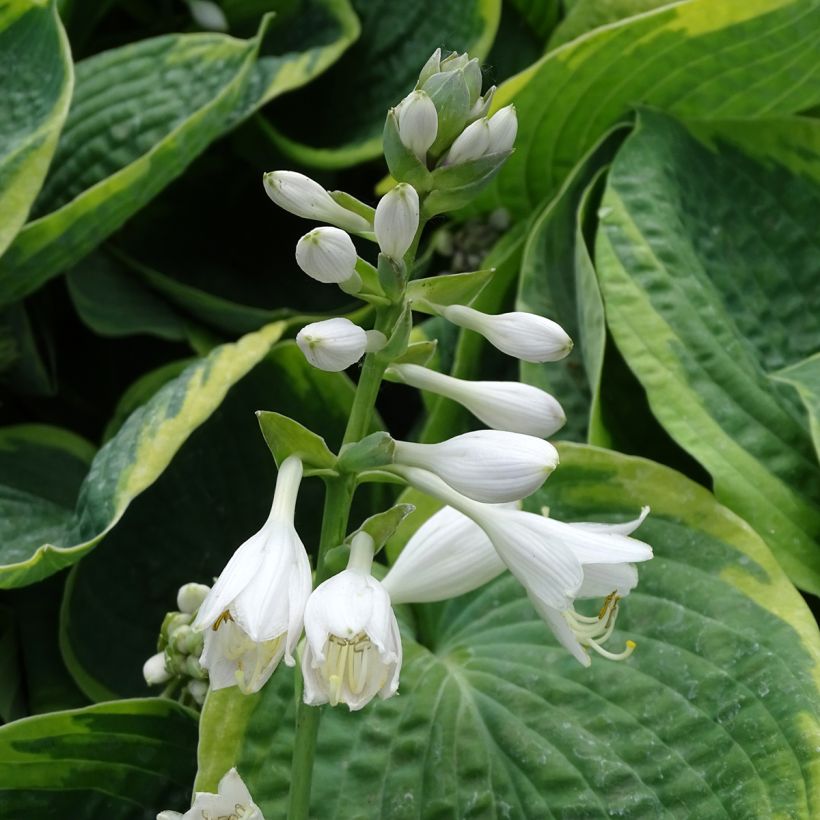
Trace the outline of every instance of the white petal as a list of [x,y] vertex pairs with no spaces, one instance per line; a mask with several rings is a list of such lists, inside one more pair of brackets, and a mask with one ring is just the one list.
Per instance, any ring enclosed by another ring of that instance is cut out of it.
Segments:
[[304,614],[305,608],[311,592],[313,583],[310,563],[304,545],[299,541],[296,549],[290,576],[288,630],[285,651],[285,661],[288,666],[294,666],[294,652],[303,632]]
[[506,567],[484,531],[468,517],[450,507],[445,507],[428,519],[412,536],[382,582],[394,604],[430,602],[456,597],[479,587],[501,574]]
[[641,562],[652,558],[652,548],[643,542],[633,538],[614,533],[591,529],[586,526],[579,526],[542,517],[546,525],[544,530],[549,532],[549,537],[557,542],[561,543],[571,550],[582,564],[595,563],[606,563]]
[[156,685],[166,682],[170,679],[171,675],[167,668],[164,652],[159,652],[149,658],[145,663],[143,667],[143,676],[146,682],[149,686]]
[[218,793],[225,798],[231,803],[246,807],[252,805],[253,801],[250,793],[242,779],[235,768],[231,768],[225,774],[218,783]]
[[406,97],[397,108],[397,120],[400,139],[405,146],[415,153],[417,157],[423,160],[436,138],[438,125],[438,116],[434,103],[424,91],[416,90]]
[[310,364],[324,371],[337,372],[345,369],[356,363],[364,355],[368,342],[367,334],[363,329],[349,320],[339,317],[310,324],[304,327],[298,334],[296,338],[297,343]]
[[217,690],[237,685],[236,674],[238,668],[236,658],[227,658],[226,646],[230,640],[229,630],[232,625],[228,623],[223,623],[218,630],[208,629],[205,634],[203,652],[200,658],[200,665],[208,671],[211,690]]
[[395,463],[417,467],[435,473],[456,490],[474,500],[491,503],[507,502],[522,499],[538,489],[558,463],[558,454],[554,447],[544,440],[522,434],[490,430],[481,430],[460,435],[439,444],[425,444],[397,441],[395,445]]
[[590,657],[580,644],[575,634],[569,626],[561,611],[554,609],[531,595],[530,600],[539,615],[549,626],[561,645],[565,648],[585,667],[589,667],[591,663]]
[[633,564],[625,563],[617,563],[613,564],[583,564],[584,579],[578,594],[578,598],[605,597],[615,591],[622,599],[638,584],[638,570]]
[[631,535],[644,521],[650,512],[650,506],[642,506],[640,514],[638,518],[625,522],[617,524],[597,522],[572,522],[572,525],[578,528],[585,529],[595,532],[617,534],[625,536]]

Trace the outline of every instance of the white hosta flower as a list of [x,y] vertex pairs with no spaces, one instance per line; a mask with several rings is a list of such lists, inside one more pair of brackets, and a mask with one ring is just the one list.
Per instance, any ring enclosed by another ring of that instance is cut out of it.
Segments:
[[433,473],[459,492],[477,501],[496,503],[520,500],[538,489],[558,464],[558,453],[552,445],[542,439],[517,433],[491,430],[479,430],[460,435],[438,444],[424,444],[412,442],[395,441],[394,468],[400,475],[404,466],[420,468]]
[[263,178],[264,188],[270,198],[283,209],[300,217],[328,223],[353,232],[371,231],[371,225],[365,218],[339,205],[320,184],[300,173],[282,170],[266,173]]
[[147,660],[143,667],[143,676],[147,684],[150,686],[161,684],[167,682],[172,676],[166,666],[165,652],[158,652]]
[[490,144],[490,133],[489,124],[487,118],[481,118],[468,125],[456,139],[453,143],[444,159],[444,164],[450,165],[458,163],[463,163],[477,159],[486,153]]
[[495,347],[505,353],[524,361],[535,363],[560,360],[566,357],[572,349],[572,341],[560,325],[544,317],[531,313],[518,311],[495,315],[487,315],[467,306],[457,305],[436,308],[443,317],[454,324],[477,332],[483,336]]
[[517,114],[514,105],[511,104],[502,108],[493,115],[488,121],[489,135],[489,142],[487,153],[505,152],[511,150],[514,144],[518,128]]
[[236,685],[245,693],[258,691],[271,675],[283,656],[288,665],[294,665],[293,652],[302,631],[304,608],[312,586],[311,570],[307,554],[293,524],[295,505],[302,474],[302,463],[292,455],[283,461],[278,476],[271,512],[262,529],[239,547],[227,564],[200,608],[194,626],[206,630],[204,651],[199,663],[209,671],[211,687],[215,689]]
[[201,792],[195,794],[191,808],[183,814],[172,811],[162,811],[157,816],[157,820],[218,820],[264,820],[262,812],[254,802],[248,789],[235,768],[231,768],[220,780],[217,794]]
[[334,227],[324,226],[315,229],[301,237],[297,244],[295,254],[297,264],[310,277],[324,284],[339,284],[357,280],[361,281],[355,269],[358,260],[358,256],[351,237],[344,231]]
[[[470,591],[500,573],[499,558],[523,586],[539,615],[549,624],[559,641],[585,666],[590,664],[589,649],[615,661],[629,656],[635,645],[629,640],[625,651],[615,654],[602,647],[614,630],[619,601],[633,589],[639,577],[633,563],[652,559],[652,547],[629,536],[644,520],[650,508],[644,507],[639,518],[622,524],[566,523],[507,507],[481,504],[459,495],[433,475],[416,469],[403,473],[412,485],[456,507],[438,512],[442,535],[437,541],[434,529],[418,533],[410,540],[384,582],[395,602],[433,601]],[[574,611],[574,599],[605,596],[604,605],[596,616],[584,616]],[[483,539],[459,517],[460,513],[479,526],[485,535]],[[416,575],[428,580],[423,590]]]
[[194,614],[199,608],[204,601],[210,591],[210,587],[206,585],[197,583],[188,583],[179,588],[177,598],[177,606],[179,611],[186,614]]
[[421,90],[412,91],[397,107],[397,121],[400,141],[415,154],[421,161],[425,160],[427,152],[436,139],[438,127],[438,117],[435,105],[427,93]]
[[456,401],[491,428],[530,435],[542,438],[552,435],[564,425],[566,417],[561,406],[555,398],[539,388],[517,382],[489,381],[472,382],[458,379],[418,365],[406,364],[391,366],[390,372],[404,383],[422,390],[426,390]]
[[412,244],[419,226],[419,199],[416,190],[408,183],[399,183],[380,199],[375,211],[374,230],[381,251],[395,260],[401,260]]
[[370,574],[373,552],[373,539],[366,533],[359,533],[353,540],[348,568],[319,585],[310,597],[305,612],[306,645],[302,659],[305,703],[313,705],[345,703],[351,711],[359,710],[377,695],[385,700],[397,692],[402,656],[400,634],[389,596],[380,583]]
[[310,364],[319,369],[331,372],[342,371],[354,364],[367,352],[379,350],[386,342],[384,334],[375,330],[366,331],[347,319],[338,317],[306,325],[297,335],[296,342]]
[[501,574],[507,568],[484,532],[474,521],[451,507],[445,506],[422,524],[409,540],[382,582],[394,604],[435,602],[455,597],[476,589]]

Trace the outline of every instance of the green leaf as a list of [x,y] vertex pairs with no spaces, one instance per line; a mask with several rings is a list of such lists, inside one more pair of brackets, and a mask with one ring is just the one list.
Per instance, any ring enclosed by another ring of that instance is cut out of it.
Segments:
[[96,455],[76,497],[62,491],[58,497],[51,485],[62,481],[49,440],[44,451],[33,458],[30,452],[36,445],[27,439],[25,447],[0,448],[0,527],[0,589],[30,584],[70,565],[92,549],[119,520],[132,502],[160,476],[184,442],[219,406],[227,391],[265,356],[284,328],[277,322],[234,343],[218,347],[206,357],[195,362],[133,414],[114,437]]
[[13,611],[5,606],[0,606],[0,724],[20,718],[26,714],[25,697],[19,652],[16,620]]
[[500,0],[454,0],[444,3],[433,0],[419,0],[398,4],[384,0],[354,0],[354,7],[361,21],[362,33],[357,41],[327,75],[296,98],[277,102],[271,109],[270,137],[279,148],[300,163],[319,168],[342,168],[377,157],[381,151],[382,131],[387,111],[413,89],[420,70],[437,45],[446,50],[468,51],[472,56],[485,57],[493,40],[500,13]]
[[444,306],[455,304],[470,304],[493,276],[494,269],[452,274],[447,274],[414,280],[408,283],[407,290],[407,297],[413,304],[413,310],[425,312],[434,312],[426,306],[431,303],[435,305]]
[[[613,646],[634,638],[638,649],[621,664],[596,657],[586,670],[559,647],[509,574],[465,598],[434,607],[414,607],[414,613],[435,615],[423,646],[406,629],[400,695],[350,715],[344,708],[323,710],[311,813],[332,820],[366,817],[704,817],[813,817],[819,810],[816,761],[818,633],[808,610],[758,535],[701,487],[663,466],[582,445],[560,444],[561,466],[532,500],[535,507],[546,504],[558,519],[622,521],[633,517],[644,502],[653,508],[639,535],[655,547],[656,558],[641,568],[641,584],[622,604]],[[202,716],[197,789],[210,789],[230,766],[237,765],[266,816],[285,816],[294,712],[291,671],[281,667],[260,695],[245,697],[230,689],[210,694]]]
[[806,408],[809,417],[810,429],[816,452],[820,458],[820,352],[780,371],[769,374],[772,378],[792,385],[798,392]]
[[358,533],[365,532],[371,536],[375,545],[375,549],[377,553],[393,535],[401,524],[416,508],[411,504],[402,503],[393,506],[387,510],[375,514],[369,517],[353,532],[344,540],[349,544]]
[[693,0],[667,6],[595,31],[544,56],[538,63],[503,84],[494,98],[494,109],[514,101],[521,116],[516,148],[482,202],[488,208],[500,203],[522,217],[555,191],[579,159],[610,127],[638,104],[652,105],[683,117],[732,118],[795,113],[820,102],[820,84],[811,81],[819,71],[813,36],[820,22],[820,6],[798,0],[752,0],[722,4],[718,15],[713,0]]
[[605,337],[602,301],[590,262],[583,231],[588,203],[605,168],[625,136],[625,128],[616,128],[603,137],[576,166],[558,193],[535,217],[524,248],[516,305],[518,309],[546,316],[559,323],[575,341],[572,354],[561,362],[538,364],[521,363],[519,367],[522,380],[548,391],[558,398],[565,410],[568,422],[558,436],[583,441],[591,418],[591,385],[596,385],[600,378]]
[[658,114],[646,113],[615,159],[602,204],[596,248],[596,263],[610,329],[621,353],[646,390],[653,413],[672,437],[712,474],[716,496],[763,534],[792,579],[801,587],[820,593],[820,563],[816,539],[820,536],[820,473],[800,404],[790,390],[775,383],[766,375],[813,354],[819,346],[820,294],[815,286],[820,257],[814,216],[820,208],[820,186],[781,167],[763,165],[728,147],[714,153],[691,137],[682,126]]
[[334,61],[356,34],[357,25],[348,5],[342,0],[316,0],[305,15],[315,24],[305,42],[288,44],[285,51],[267,55],[267,17],[257,36],[245,42],[221,34],[174,34],[141,41],[93,56],[77,65],[77,83],[68,118],[46,183],[37,202],[34,220],[23,229],[0,264],[0,304],[19,299],[78,261],[154,197],[209,144],[273,97],[306,83]]
[[[345,374],[321,372],[308,364],[294,341],[279,343],[231,386],[207,420],[179,447],[155,483],[132,504],[98,550],[86,556],[72,571],[64,600],[61,627],[61,647],[71,673],[83,691],[95,700],[147,694],[148,690],[142,677],[142,664],[154,651],[164,613],[173,607],[179,586],[192,580],[210,585],[238,546],[259,529],[268,514],[275,484],[275,466],[260,434],[255,410],[267,407],[295,419],[305,426],[322,430],[330,446],[339,447],[355,391]],[[323,495],[322,482],[312,477],[300,486],[296,523],[303,541],[310,550],[318,543]],[[360,488],[353,516],[364,518],[376,503],[386,507],[384,500]]]
[[22,226],[44,179],[69,107],[73,83],[73,71],[67,39],[59,18],[54,0],[13,0],[0,6],[0,86],[3,90],[0,100],[0,257]]
[[279,413],[268,411],[258,411],[257,415],[262,433],[278,466],[291,455],[296,455],[309,467],[319,469],[333,469],[336,464],[336,457],[330,450],[322,437],[290,418]]
[[0,816],[4,820],[19,820],[24,817],[101,818],[108,820],[129,820],[152,817],[162,808],[186,811],[190,803],[190,781],[195,771],[197,724],[193,713],[168,700],[146,699],[104,704],[17,721],[0,728]]

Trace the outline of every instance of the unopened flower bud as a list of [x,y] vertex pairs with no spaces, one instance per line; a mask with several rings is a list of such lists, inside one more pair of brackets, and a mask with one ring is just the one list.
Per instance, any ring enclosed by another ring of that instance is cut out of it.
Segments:
[[337,228],[324,226],[315,229],[301,237],[297,244],[295,254],[298,265],[307,275],[320,282],[330,284],[341,284],[353,279],[360,279],[355,269],[358,258],[352,239],[346,232]]
[[449,72],[465,68],[469,61],[469,56],[466,52],[460,53],[456,52],[452,52],[441,61],[439,70],[442,72]]
[[179,588],[177,599],[177,606],[180,612],[187,614],[194,614],[198,609],[210,591],[210,587],[206,585],[197,583],[188,583]]
[[486,116],[489,111],[496,89],[496,85],[492,85],[484,95],[478,98],[470,112],[470,119],[477,119]]
[[481,430],[460,435],[438,444],[425,444],[401,441],[395,441],[394,462],[400,475],[402,466],[417,467],[435,474],[460,493],[476,501],[499,503],[520,500],[538,489],[558,464],[558,453],[552,445],[541,439],[522,434],[491,430]]
[[475,105],[480,97],[483,80],[479,61],[476,57],[467,62],[463,69],[463,71],[469,94],[471,105]]
[[220,6],[210,0],[186,0],[194,22],[202,28],[210,31],[223,32],[227,32],[229,27],[228,21],[223,11]]
[[186,657],[183,667],[185,675],[198,680],[203,680],[207,678],[207,674],[200,663],[199,657],[192,655]]
[[435,105],[427,93],[422,90],[417,90],[408,95],[400,104],[397,110],[398,128],[401,141],[408,148],[422,161],[435,140],[438,128],[438,117]]
[[501,109],[490,118],[488,123],[489,131],[489,142],[487,153],[499,153],[511,150],[514,144],[517,133],[518,125],[517,117],[514,104],[510,104]]
[[357,232],[370,230],[371,226],[363,217],[339,205],[323,187],[309,177],[293,171],[276,171],[267,173],[263,177],[265,190],[271,199],[282,208],[298,216],[319,221],[330,223],[346,230]]
[[457,325],[477,332],[485,337],[490,343],[503,352],[524,361],[535,363],[560,360],[568,355],[573,345],[571,339],[558,324],[544,317],[525,312],[517,311],[494,315],[485,314],[463,305],[452,305],[439,309],[442,316],[449,321]]
[[419,75],[417,86],[420,89],[429,78],[440,71],[441,61],[441,49],[437,48],[422,68]]
[[202,680],[191,680],[186,687],[188,692],[196,703],[201,706],[203,703],[208,690],[208,683]]
[[366,331],[346,318],[332,318],[305,326],[297,335],[296,341],[309,363],[319,369],[332,372],[342,371],[354,364],[365,354],[368,341]]
[[412,244],[419,226],[419,199],[416,190],[408,183],[400,183],[388,192],[379,202],[376,208],[374,226],[376,237],[382,252],[395,260],[401,260]]
[[164,652],[159,652],[148,659],[143,666],[143,675],[146,682],[149,686],[161,684],[166,682],[170,679],[171,675],[166,665],[165,656]]
[[490,143],[490,133],[488,121],[485,117],[472,123],[463,130],[453,143],[445,158],[445,164],[449,165],[467,162],[481,157],[487,150]]

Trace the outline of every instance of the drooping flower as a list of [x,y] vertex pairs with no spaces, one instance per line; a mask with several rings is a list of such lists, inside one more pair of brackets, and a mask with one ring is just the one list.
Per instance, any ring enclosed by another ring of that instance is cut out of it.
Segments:
[[302,465],[298,457],[292,456],[284,460],[279,471],[271,512],[262,529],[239,547],[226,565],[198,612],[195,622],[196,629],[205,630],[205,646],[200,662],[209,672],[211,687],[215,689],[236,685],[245,693],[258,691],[271,675],[283,657],[288,665],[294,665],[293,652],[302,632],[304,608],[312,586],[311,569],[305,549],[294,527],[295,504],[302,475]]
[[403,144],[412,151],[423,162],[436,137],[438,128],[438,119],[435,105],[427,94],[421,90],[412,91],[397,107],[397,120],[399,136]]
[[264,188],[268,195],[279,207],[301,217],[331,224],[348,231],[358,232],[369,231],[372,226],[365,218],[337,203],[330,194],[318,183],[304,175],[293,171],[280,170],[266,173],[263,178]]
[[[652,548],[629,535],[641,525],[650,509],[644,506],[638,519],[620,524],[588,523],[567,523],[513,508],[481,504],[459,495],[435,476],[413,468],[404,472],[412,485],[452,505],[439,512],[435,527],[427,525],[437,517],[432,517],[410,540],[383,582],[395,604],[439,600],[469,591],[494,578],[505,565],[523,586],[537,612],[551,628],[562,645],[585,667],[590,663],[589,649],[615,661],[629,656],[635,645],[629,640],[625,651],[613,654],[603,646],[614,630],[620,600],[636,586],[639,577],[634,563],[652,559]],[[586,616],[574,611],[575,599],[604,598],[604,603],[597,616]]]
[[347,569],[320,584],[309,598],[305,612],[306,644],[301,664],[304,678],[304,701],[311,705],[346,703],[351,711],[359,710],[377,695],[385,700],[397,692],[402,656],[400,634],[389,596],[380,583],[371,574],[374,543],[366,532],[361,532],[353,540]]
[[374,230],[381,252],[396,260],[401,260],[412,244],[419,226],[419,201],[418,194],[412,186],[406,183],[399,183],[381,198],[376,208],[374,223]]
[[555,398],[539,388],[518,382],[490,381],[466,381],[414,364],[400,364],[391,366],[389,373],[404,383],[451,399],[459,403],[491,428],[543,438],[552,435],[564,425],[566,417],[561,406]]
[[560,325],[544,317],[527,312],[517,311],[494,315],[485,314],[464,305],[451,305],[437,308],[441,315],[452,323],[483,335],[490,343],[503,352],[524,361],[535,363],[559,360],[566,357],[572,349],[572,341]]
[[191,808],[183,814],[173,811],[162,811],[157,816],[157,820],[264,820],[262,812],[254,802],[248,789],[235,768],[231,768],[219,781],[217,794],[199,791],[195,794]]
[[310,364],[319,369],[331,372],[341,371],[356,363],[367,352],[380,349],[386,340],[383,334],[376,330],[366,331],[346,318],[336,317],[307,325],[297,334],[296,341],[300,349]]
[[406,467],[428,470],[442,479],[452,488],[474,500],[492,503],[500,503],[520,500],[538,489],[558,464],[558,454],[554,447],[542,439],[517,433],[492,430],[480,430],[463,434],[437,444],[395,441],[393,469],[402,476]]
[[344,231],[334,227],[324,226],[315,229],[301,237],[297,244],[295,253],[297,264],[310,277],[324,284],[339,284],[351,282],[361,284],[361,280],[355,269],[358,259],[356,249],[350,236]]

